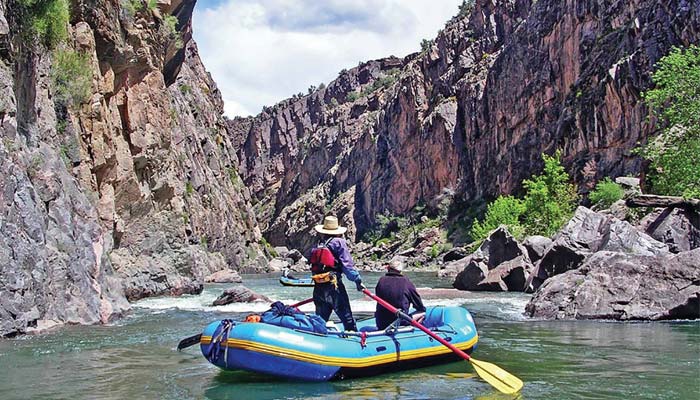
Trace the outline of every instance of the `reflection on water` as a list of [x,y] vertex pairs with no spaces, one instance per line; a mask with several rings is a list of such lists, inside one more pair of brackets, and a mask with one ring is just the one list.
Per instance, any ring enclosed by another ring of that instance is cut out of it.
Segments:
[[[211,302],[227,285],[209,286],[201,296],[153,299],[140,303],[130,316],[111,326],[69,327],[50,334],[0,341],[0,399],[128,399],[132,398],[185,399],[346,399],[477,399],[482,400],[607,398],[612,399],[696,399],[700,389],[700,322],[673,323],[546,322],[523,319],[521,311],[529,296],[519,294],[465,293],[465,299],[449,301],[464,305],[473,312],[481,341],[473,357],[496,364],[519,377],[526,383],[522,393],[516,397],[500,394],[476,376],[469,363],[462,361],[439,366],[361,379],[323,383],[292,382],[244,372],[223,372],[208,363],[195,345],[178,354],[174,348],[180,340],[197,333],[212,320],[243,315],[248,305],[236,305],[229,309],[209,306]],[[246,285],[275,299],[302,300],[311,294],[308,288],[288,288],[278,285],[275,276],[246,277]],[[360,303],[358,316],[371,316],[373,303]],[[418,275],[414,281],[426,286],[430,278]],[[366,279],[371,286],[380,275],[369,274]],[[361,298],[359,293],[351,291],[354,307]]]
[[[333,382],[309,383],[281,380],[244,372],[219,372],[213,380],[212,385],[204,391],[206,398],[214,400],[255,398],[256,399],[304,399],[316,397],[327,399],[415,399],[470,398],[474,395],[490,391],[486,384],[474,379],[476,375],[469,372],[449,372],[470,369],[465,363],[453,363],[437,367],[383,375],[379,377]],[[250,397],[253,392],[256,397]]]

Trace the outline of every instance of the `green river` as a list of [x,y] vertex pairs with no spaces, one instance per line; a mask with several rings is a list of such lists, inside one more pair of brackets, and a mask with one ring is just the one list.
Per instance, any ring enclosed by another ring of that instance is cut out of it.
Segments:
[[[333,399],[355,398],[364,399],[700,399],[700,322],[620,323],[593,321],[557,322],[534,321],[521,316],[529,297],[525,294],[466,292],[461,299],[426,299],[426,305],[450,304],[466,306],[473,314],[481,340],[473,356],[477,359],[494,363],[522,379],[526,383],[521,393],[514,396],[500,394],[476,376],[468,361],[368,378],[324,383],[292,382],[244,372],[224,373],[208,363],[201,355],[197,345],[178,353],[175,348],[179,340],[197,333],[209,322],[226,317],[239,317],[253,311],[264,311],[269,304],[235,304],[211,308],[210,303],[229,285],[209,285],[201,295],[148,299],[137,302],[128,316],[108,326],[70,326],[45,334],[0,341],[0,399],[303,399],[310,398]],[[288,304],[310,297],[311,288],[289,288],[279,285],[276,275],[246,275],[243,283],[251,289]],[[375,304],[352,289],[350,294],[356,317],[369,316]],[[437,282],[433,274],[409,274],[417,286],[449,286],[448,282]],[[372,289],[380,274],[364,273],[366,284]],[[306,305],[301,310],[310,311],[313,305]]]

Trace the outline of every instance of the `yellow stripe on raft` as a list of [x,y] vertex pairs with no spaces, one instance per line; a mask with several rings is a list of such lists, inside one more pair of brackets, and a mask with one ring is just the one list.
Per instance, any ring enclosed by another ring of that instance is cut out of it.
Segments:
[[[346,367],[366,367],[383,364],[396,361],[402,361],[426,357],[451,353],[452,351],[445,346],[436,346],[427,348],[402,351],[397,354],[396,352],[360,358],[337,357],[333,357],[299,351],[252,341],[233,339],[229,338],[226,344],[227,347],[234,348],[262,353],[290,359],[298,360],[323,365]],[[464,351],[474,346],[478,340],[478,336],[475,336],[472,340],[460,343],[454,343],[454,346]],[[202,336],[201,341],[202,345],[211,343],[211,336]]]

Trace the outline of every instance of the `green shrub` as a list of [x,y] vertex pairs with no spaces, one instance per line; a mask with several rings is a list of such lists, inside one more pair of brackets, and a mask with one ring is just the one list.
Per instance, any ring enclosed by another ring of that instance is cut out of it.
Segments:
[[506,225],[510,233],[517,237],[521,237],[524,232],[524,230],[519,220],[525,211],[525,206],[522,200],[509,196],[499,196],[496,200],[489,204],[485,215],[483,221],[476,220],[472,226],[471,231],[472,240],[480,242],[487,238],[490,232],[502,225]]
[[144,4],[143,0],[127,0],[128,6],[127,6],[130,10],[132,14],[132,15],[139,11],[143,11],[145,9],[146,5]]
[[354,92],[349,92],[346,97],[346,101],[351,102],[353,102],[361,98],[362,96],[362,94],[361,93],[357,91],[352,91]]
[[389,215],[378,214],[376,217],[376,222],[373,228],[365,233],[363,238],[365,241],[379,245],[379,241],[383,239],[388,238],[387,242],[394,238],[399,231],[407,226],[408,222],[406,218]]
[[379,89],[391,86],[397,79],[397,74],[388,74],[390,75],[385,75],[378,78],[370,85],[363,89],[360,96],[367,95],[374,92]]
[[121,0],[120,3],[121,7],[132,17],[136,15],[136,13],[143,11],[147,9],[151,11],[157,8],[157,0],[146,0],[144,3],[144,0]]
[[430,251],[429,255],[431,259],[435,259],[439,256],[441,248],[441,246],[437,243],[432,245]]
[[164,20],[163,18],[164,25],[169,36],[174,37],[178,35],[177,28],[176,30],[178,21],[177,17],[172,15],[165,15]]
[[65,106],[77,106],[88,101],[92,92],[92,69],[87,55],[82,53],[71,50],[58,50],[53,53],[53,62],[51,68],[51,77],[56,103]]
[[385,244],[389,244],[391,242],[392,238],[388,237],[386,238],[382,238],[376,241],[375,244],[376,247],[379,247]]
[[459,7],[458,17],[462,17],[466,16],[473,10],[475,1],[473,0],[463,0],[463,1]]
[[184,94],[188,94],[192,92],[192,88],[190,85],[186,84],[182,84],[179,88],[181,93]]
[[651,75],[656,87],[643,93],[643,98],[657,117],[667,126],[657,138],[649,144],[639,149],[639,154],[650,160],[649,171],[647,176],[650,192],[662,195],[672,195],[688,197],[700,197],[700,133],[700,47],[694,45],[684,50],[675,48],[657,63],[657,70]]
[[647,179],[651,193],[673,196],[682,196],[688,198],[700,198],[700,150],[700,129],[696,129],[693,134],[686,137],[670,139],[664,134],[653,144],[645,148],[644,157],[651,159],[650,170]]
[[260,241],[261,244],[271,257],[275,258],[279,256],[279,254],[271,244],[270,244],[263,236]]
[[172,15],[165,15],[163,20],[162,31],[167,40],[171,40],[175,42],[175,47],[179,49],[183,46],[183,43],[179,33],[177,30],[178,18]]
[[488,205],[486,214],[483,221],[475,221],[470,232],[473,240],[479,242],[485,239],[491,231],[502,225],[506,225],[510,233],[517,238],[522,238],[525,234],[551,236],[572,216],[578,202],[578,198],[575,185],[568,183],[570,178],[560,163],[560,151],[553,156],[542,155],[545,164],[543,173],[522,182],[526,192],[523,200],[517,199],[511,196],[499,196],[495,201]]
[[657,69],[651,76],[656,88],[643,92],[643,97],[654,113],[670,126],[697,127],[700,123],[700,47],[693,45],[686,49],[675,48],[666,56],[660,59],[656,65]]
[[421,52],[425,52],[427,51],[431,48],[434,43],[434,41],[433,40],[423,39],[420,44],[421,48]]
[[241,181],[237,171],[236,168],[229,168],[228,171],[229,178],[232,184],[236,187],[240,187],[241,185]]
[[43,45],[50,49],[54,48],[68,37],[67,27],[70,15],[69,8],[69,4],[67,0],[19,0],[27,14],[26,23],[25,28],[29,28],[30,35],[37,37]]
[[558,150],[553,156],[542,155],[544,162],[544,171],[540,174],[522,182],[526,192],[524,200],[525,210],[523,221],[525,228],[525,233],[529,235],[538,235],[551,236],[572,216],[578,202],[578,197],[575,185],[568,183],[570,178],[560,162],[561,154]]
[[607,177],[596,184],[595,189],[589,194],[589,198],[592,204],[603,209],[609,208],[615,202],[623,198],[624,191],[620,185],[614,182],[608,177]]

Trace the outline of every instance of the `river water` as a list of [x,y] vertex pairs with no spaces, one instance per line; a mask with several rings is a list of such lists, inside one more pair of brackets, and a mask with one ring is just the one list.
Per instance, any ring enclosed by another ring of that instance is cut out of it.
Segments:
[[[210,285],[201,295],[172,298],[153,298],[138,302],[128,316],[111,325],[66,327],[51,333],[0,341],[0,399],[303,399],[307,398],[342,399],[700,399],[700,322],[622,323],[588,321],[562,322],[534,321],[521,316],[529,295],[467,292],[459,299],[428,299],[426,305],[462,305],[472,311],[480,336],[479,348],[472,354],[476,359],[494,363],[522,379],[526,384],[518,396],[502,395],[478,378],[467,361],[367,378],[325,383],[291,382],[244,372],[222,372],[204,360],[197,345],[178,353],[174,348],[181,339],[199,333],[208,322],[226,317],[239,317],[253,311],[264,311],[269,304],[235,304],[219,307],[208,306],[228,285]],[[311,288],[289,288],[281,286],[273,275],[244,275],[244,284],[253,290],[289,304],[310,297]],[[375,305],[353,289],[350,294],[356,317],[369,316]],[[434,274],[411,274],[417,286],[449,286],[448,282],[436,282]],[[372,288],[380,274],[363,273],[366,284]],[[307,304],[302,310],[311,311],[313,306]]]

